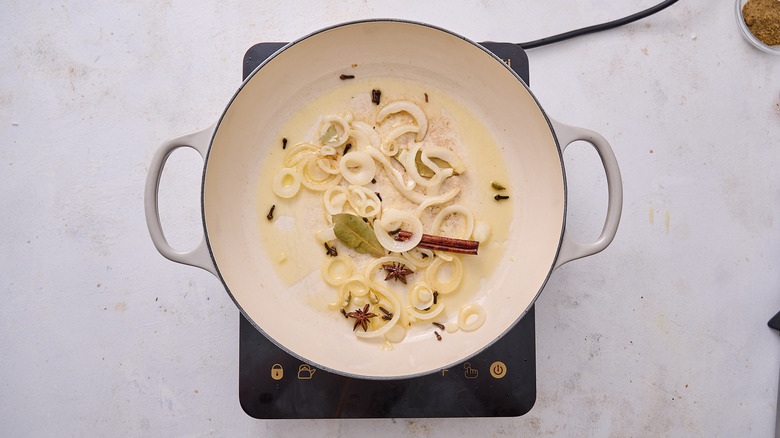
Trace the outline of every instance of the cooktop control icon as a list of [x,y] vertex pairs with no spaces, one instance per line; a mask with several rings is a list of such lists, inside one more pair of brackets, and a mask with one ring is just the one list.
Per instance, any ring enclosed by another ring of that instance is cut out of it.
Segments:
[[490,373],[493,378],[499,379],[505,376],[507,371],[506,366],[503,362],[497,361],[490,365]]
[[307,364],[301,364],[299,367],[297,376],[299,380],[307,380],[311,379],[316,370],[316,369],[312,367]]
[[283,377],[283,367],[279,363],[275,364],[271,367],[271,375],[272,379],[277,380],[281,380]]
[[463,365],[463,366],[465,370],[464,372],[464,376],[469,379],[474,379],[478,377],[478,370],[474,368],[472,368],[470,363],[466,361]]

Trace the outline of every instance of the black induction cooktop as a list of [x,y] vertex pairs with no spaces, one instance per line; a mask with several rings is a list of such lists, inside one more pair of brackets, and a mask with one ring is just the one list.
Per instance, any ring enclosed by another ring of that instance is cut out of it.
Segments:
[[[426,376],[394,380],[365,380],[338,375],[312,366],[287,353],[269,340],[241,314],[239,333],[239,401],[247,415],[260,419],[361,418],[497,417],[520,416],[530,411],[536,400],[535,311],[532,306],[527,313],[510,331],[488,348],[465,362]],[[527,83],[529,78],[528,58],[518,45],[491,42],[481,44],[502,59]],[[284,45],[284,43],[259,43],[250,48],[244,56],[243,74],[245,78],[261,63]]]

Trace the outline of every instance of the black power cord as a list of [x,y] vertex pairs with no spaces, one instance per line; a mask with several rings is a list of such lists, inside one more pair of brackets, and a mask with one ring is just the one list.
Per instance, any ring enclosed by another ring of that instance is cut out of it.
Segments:
[[570,39],[575,37],[611,29],[625,25],[652,15],[670,6],[679,0],[665,0],[655,6],[623,18],[583,28],[570,31],[560,34],[528,42],[516,44],[525,50],[555,43]]

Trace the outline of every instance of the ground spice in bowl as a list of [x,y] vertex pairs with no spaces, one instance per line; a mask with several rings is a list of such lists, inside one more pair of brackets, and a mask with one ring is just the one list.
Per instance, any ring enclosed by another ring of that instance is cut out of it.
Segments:
[[780,46],[780,0],[749,0],[742,6],[742,15],[747,26],[751,33],[762,42],[768,46]]

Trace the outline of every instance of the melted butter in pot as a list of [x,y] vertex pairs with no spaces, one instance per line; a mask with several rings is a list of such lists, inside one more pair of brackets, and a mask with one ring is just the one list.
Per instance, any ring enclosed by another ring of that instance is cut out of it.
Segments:
[[[325,283],[318,274],[327,256],[325,246],[316,239],[315,234],[330,227],[328,216],[324,209],[322,192],[317,192],[301,187],[297,195],[284,200],[273,193],[272,184],[274,174],[281,168],[286,151],[303,141],[319,144],[321,120],[326,116],[351,114],[352,118],[371,125],[381,137],[397,126],[410,123],[413,119],[406,113],[396,114],[377,126],[376,115],[386,102],[408,100],[416,103],[428,117],[428,131],[420,147],[442,147],[453,150],[466,163],[466,172],[447,179],[440,189],[442,194],[456,185],[461,191],[451,203],[463,205],[472,211],[480,230],[489,229],[489,239],[480,243],[479,255],[460,256],[463,263],[463,279],[457,290],[447,295],[446,319],[453,320],[461,306],[473,301],[505,253],[512,220],[511,214],[513,198],[497,201],[493,197],[499,193],[509,195],[521,192],[510,187],[500,192],[491,186],[492,181],[508,186],[509,175],[501,150],[479,118],[454,98],[440,91],[420,84],[388,79],[384,80],[350,80],[340,87],[312,101],[293,116],[278,133],[278,144],[271,145],[257,183],[257,205],[260,233],[268,258],[285,284],[291,287],[315,287],[313,293],[307,294],[306,305],[328,312],[328,304],[338,300],[338,289]],[[413,210],[417,207],[395,190],[383,170],[377,170],[375,182],[366,184],[367,188],[381,195],[383,208]],[[358,254],[337,242],[338,253],[351,257],[357,273],[373,258],[364,254]],[[421,218],[427,234],[439,207],[426,209]],[[415,133],[407,133],[398,138],[399,147],[403,149],[415,141]],[[440,229],[458,231],[462,226],[461,221],[453,216]],[[381,90],[381,102],[378,106],[370,100],[373,89]],[[400,295],[407,295],[400,283],[392,282],[387,284]],[[272,220],[265,220],[271,205],[275,206]],[[412,274],[410,281],[422,280],[422,275]],[[282,138],[286,138],[286,149],[282,149]]]

